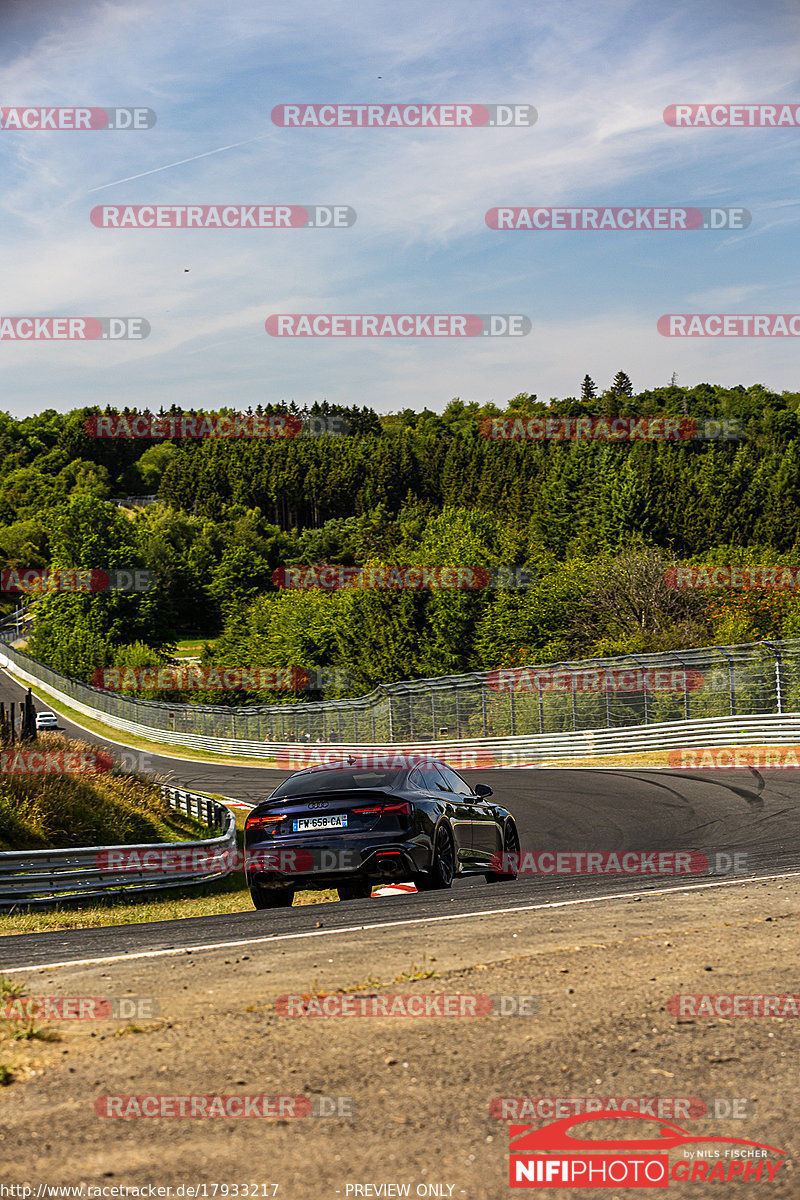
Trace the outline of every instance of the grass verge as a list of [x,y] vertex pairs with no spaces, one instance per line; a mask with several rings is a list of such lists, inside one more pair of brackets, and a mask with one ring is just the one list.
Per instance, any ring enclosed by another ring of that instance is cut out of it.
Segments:
[[200,655],[206,645],[213,645],[215,640],[212,636],[207,638],[191,638],[178,640],[175,644],[176,650],[175,657],[196,657]]
[[[0,1018],[0,1087],[8,1086],[23,1073],[28,1074],[29,1056],[23,1051],[23,1045],[32,1041],[52,1042],[62,1040],[58,1031],[50,1027],[40,1025],[32,1019],[25,1016],[7,1019],[3,1014]],[[15,1001],[24,1002],[27,993],[25,988],[16,982],[4,976],[0,976],[0,1013],[4,1014],[12,1009]]]
[[31,741],[5,748],[0,782],[0,851],[195,840],[209,834],[204,825],[170,808],[155,778],[114,769],[110,756],[100,756],[86,743],[51,733]]

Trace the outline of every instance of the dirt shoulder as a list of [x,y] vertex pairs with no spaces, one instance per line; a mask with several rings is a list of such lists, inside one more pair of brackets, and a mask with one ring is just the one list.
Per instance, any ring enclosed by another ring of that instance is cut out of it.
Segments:
[[[13,977],[37,995],[153,998],[159,1013],[127,1020],[60,1023],[61,1042],[23,1045],[17,1054],[18,1081],[0,1091],[0,1154],[5,1182],[112,1185],[186,1185],[277,1183],[286,1200],[398,1194],[352,1190],[358,1185],[409,1184],[409,1194],[495,1199],[508,1190],[508,1124],[489,1114],[492,1101],[502,1097],[661,1097],[746,1099],[753,1115],[740,1120],[674,1119],[699,1134],[744,1137],[788,1151],[774,1182],[670,1182],[673,1193],[697,1198],[761,1194],[787,1199],[798,1190],[800,1076],[797,1071],[797,1019],[774,1017],[677,1019],[666,1006],[674,993],[791,993],[797,990],[799,879],[788,878],[493,916],[352,932],[327,931],[258,946],[44,971]],[[352,1097],[357,1115],[298,1119],[114,1119],[95,1115],[97,1096],[223,1094]],[[275,999],[286,993],[331,992],[357,997],[387,993],[523,995],[539,998],[533,1016],[288,1018],[276,1012]],[[583,1189],[574,1194],[611,1200],[615,1191]],[[534,1187],[528,1195],[552,1195]]]

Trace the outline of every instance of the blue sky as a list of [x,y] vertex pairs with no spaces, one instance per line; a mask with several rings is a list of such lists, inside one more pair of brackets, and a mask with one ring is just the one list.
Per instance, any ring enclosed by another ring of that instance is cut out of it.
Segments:
[[[776,390],[800,388],[796,339],[665,339],[655,329],[663,312],[800,312],[796,282],[800,129],[671,129],[661,117],[668,103],[800,102],[800,10],[795,3],[681,2],[663,8],[639,2],[411,0],[403,5],[367,0],[355,7],[305,0],[280,5],[269,0],[104,0],[6,0],[0,14],[2,105],[144,105],[157,111],[157,126],[142,132],[0,132],[1,315],[144,316],[153,330],[143,343],[0,343],[4,408],[18,416],[87,404],[211,408],[289,400],[439,410],[452,398],[503,403],[522,390],[548,397],[576,394],[587,371],[602,389],[623,368],[639,389],[677,382],[762,383]],[[487,229],[483,214],[494,205],[680,205],[741,205],[753,214],[745,232],[498,232]],[[274,104],[327,102],[532,103],[540,115],[532,129],[280,129],[269,118]],[[488,340],[274,339],[263,330],[267,315],[301,313],[524,313],[534,325],[525,338]],[[93,228],[88,213],[97,204],[349,204],[359,215],[354,227],[341,230],[114,230]]]

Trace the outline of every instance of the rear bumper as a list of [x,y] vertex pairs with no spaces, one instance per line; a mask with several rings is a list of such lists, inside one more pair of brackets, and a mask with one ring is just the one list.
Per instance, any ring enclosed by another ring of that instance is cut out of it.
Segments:
[[262,843],[247,848],[245,867],[248,884],[256,883],[263,887],[294,887],[301,890],[312,890],[335,887],[350,881],[363,880],[375,883],[408,879],[430,865],[430,847],[419,841],[392,841],[357,838],[322,844],[317,840]]

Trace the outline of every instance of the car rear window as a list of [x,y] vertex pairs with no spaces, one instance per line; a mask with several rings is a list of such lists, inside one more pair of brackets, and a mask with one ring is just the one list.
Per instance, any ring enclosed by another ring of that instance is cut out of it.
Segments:
[[403,772],[396,770],[335,770],[322,771],[291,777],[278,786],[271,798],[275,799],[319,792],[392,787],[400,780]]

